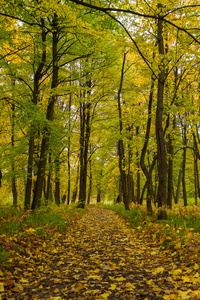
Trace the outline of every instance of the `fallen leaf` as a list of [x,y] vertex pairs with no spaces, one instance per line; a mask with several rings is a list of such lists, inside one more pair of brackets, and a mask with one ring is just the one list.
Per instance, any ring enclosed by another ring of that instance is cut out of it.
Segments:
[[135,289],[135,285],[129,282],[128,283],[127,281],[125,285],[128,290],[130,290]]
[[114,283],[110,285],[109,289],[111,290],[115,290],[116,288],[116,284]]
[[86,278],[88,279],[98,280],[101,281],[102,279],[102,277],[98,275],[91,275]]
[[120,282],[121,281],[127,280],[123,277],[118,277],[120,278],[116,278],[115,280]]
[[4,292],[4,287],[3,283],[0,283],[0,292]]
[[101,298],[106,299],[111,295],[108,293],[103,293],[101,296]]

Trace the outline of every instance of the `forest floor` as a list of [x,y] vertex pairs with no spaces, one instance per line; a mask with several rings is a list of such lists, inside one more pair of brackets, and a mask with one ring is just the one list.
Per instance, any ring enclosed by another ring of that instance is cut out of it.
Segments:
[[[176,249],[162,249],[157,241],[144,232],[140,234],[126,225],[124,220],[111,210],[95,207],[89,207],[84,215],[65,233],[53,232],[48,239],[36,238],[30,234],[28,238],[18,241],[21,251],[12,259],[12,263],[0,270],[0,299],[18,300],[67,299],[87,300],[98,299],[108,299],[112,300],[123,299],[150,299],[154,300],[161,299],[200,299],[200,278],[199,264],[190,264],[190,255],[181,258],[181,248],[179,244]],[[195,254],[199,257],[198,248]]]

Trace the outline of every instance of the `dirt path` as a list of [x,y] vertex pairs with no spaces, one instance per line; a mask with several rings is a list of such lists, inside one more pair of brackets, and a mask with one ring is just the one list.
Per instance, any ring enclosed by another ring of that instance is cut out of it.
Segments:
[[[106,299],[114,300],[121,299],[150,299],[154,300],[161,299],[200,299],[197,294],[196,298],[189,296],[188,289],[194,292],[200,290],[200,281],[198,277],[196,282],[188,284],[185,277],[189,278],[187,272],[187,268],[175,261],[160,251],[155,242],[148,242],[144,240],[138,240],[131,230],[125,226],[124,222],[112,211],[99,208],[92,207],[88,211],[78,223],[66,235],[63,240],[63,235],[58,236],[56,244],[54,239],[45,242],[46,253],[38,253],[37,257],[27,257],[26,266],[26,270],[21,266],[23,280],[20,281],[20,285],[23,286],[23,290],[9,296],[9,286],[8,289],[8,296],[4,299],[36,299],[53,299],[57,300],[62,299],[75,299],[79,300]],[[54,250],[52,250],[52,243],[54,243]]]

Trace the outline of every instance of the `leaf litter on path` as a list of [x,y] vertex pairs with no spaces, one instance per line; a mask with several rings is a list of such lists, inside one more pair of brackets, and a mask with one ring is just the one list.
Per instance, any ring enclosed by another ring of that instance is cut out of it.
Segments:
[[15,253],[15,257],[10,259],[10,265],[3,268],[0,274],[0,299],[25,300],[58,299],[97,300],[106,299],[110,300],[125,299],[148,299],[152,300],[163,299],[200,299],[200,272],[198,263],[192,267],[178,259],[172,252],[162,249],[155,239],[151,239],[135,234],[115,212],[103,208],[89,207],[83,217],[64,234],[56,232],[48,239],[36,238],[30,233],[29,239],[18,241],[21,250]]

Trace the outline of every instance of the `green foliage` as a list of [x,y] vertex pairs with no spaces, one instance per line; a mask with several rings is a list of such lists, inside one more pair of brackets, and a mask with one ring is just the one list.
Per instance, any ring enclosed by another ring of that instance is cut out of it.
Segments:
[[0,265],[1,265],[5,264],[10,255],[9,254],[4,248],[0,246]]
[[130,222],[131,226],[133,227],[142,226],[140,225],[144,226],[143,221],[143,212],[139,210],[134,209],[128,210],[125,209],[123,205],[104,205],[103,207],[114,210],[116,212],[127,221]]
[[170,225],[170,227],[174,227],[177,228],[177,232],[179,233],[183,231],[184,228],[194,229],[195,232],[199,232],[200,234],[200,217],[198,216],[193,215],[189,213],[189,214],[182,217],[179,215],[174,214],[170,213],[168,216],[168,218],[166,221],[162,221],[161,223]]
[[2,206],[0,209],[0,216],[1,220],[0,225],[0,234],[13,235],[22,235],[37,234],[42,236],[47,234],[47,231],[51,229],[57,230],[60,232],[65,232],[70,225],[79,215],[83,213],[84,210],[69,206],[63,205],[57,208],[53,207],[44,208],[39,210],[35,210],[34,212],[29,211],[26,213],[20,209],[12,206]]
[[165,225],[164,230],[165,233],[169,234],[173,232],[180,236],[183,236],[186,230],[188,230],[200,233],[200,218],[199,214],[195,215],[193,211],[188,211],[187,214],[183,214],[180,209],[180,214],[174,213],[172,212],[168,214],[168,216],[167,220],[157,220],[155,216],[156,215],[151,216],[147,215],[143,210],[137,209],[130,209],[130,211],[125,210],[124,206],[122,205],[105,205],[107,206],[103,206],[103,207],[114,210],[116,212],[123,218],[131,225],[131,227],[137,228],[140,230],[146,227],[151,227],[152,223],[156,223],[160,224]]

